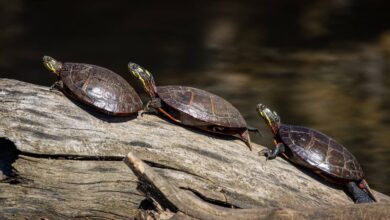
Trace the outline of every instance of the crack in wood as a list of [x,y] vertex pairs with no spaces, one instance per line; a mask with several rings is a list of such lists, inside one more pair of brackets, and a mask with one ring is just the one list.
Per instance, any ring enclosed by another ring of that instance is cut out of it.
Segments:
[[218,206],[229,208],[241,209],[241,207],[235,205],[228,202],[225,195],[225,201],[223,201],[215,199],[208,197],[197,190],[187,187],[178,187],[178,188],[189,191],[193,193],[198,197],[204,201]]
[[197,174],[189,171],[187,170],[177,168],[161,164],[161,163],[154,162],[147,160],[143,160],[145,163],[152,167],[164,169],[167,169],[184,173],[201,178],[202,179],[210,182],[213,183],[213,181]]
[[26,152],[21,152],[20,155],[23,155],[38,158],[52,159],[61,160],[70,160],[89,161],[121,161],[125,158],[124,157],[118,156],[99,156],[81,155],[61,154],[41,154]]

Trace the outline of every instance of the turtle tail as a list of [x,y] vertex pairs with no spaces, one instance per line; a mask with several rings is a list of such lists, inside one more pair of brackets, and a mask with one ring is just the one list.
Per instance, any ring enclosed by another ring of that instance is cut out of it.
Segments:
[[350,182],[347,184],[347,188],[348,190],[351,194],[355,203],[367,203],[378,202],[372,193],[370,188],[365,180],[364,179],[359,182]]

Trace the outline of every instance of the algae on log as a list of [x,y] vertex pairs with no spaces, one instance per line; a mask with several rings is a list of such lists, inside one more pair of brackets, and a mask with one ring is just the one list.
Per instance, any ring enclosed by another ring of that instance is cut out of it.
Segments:
[[[241,140],[206,134],[198,130],[179,126],[154,115],[145,115],[141,117],[110,117],[69,99],[60,92],[55,90],[14,80],[0,79],[0,139],[0,168],[2,172],[0,187],[0,217],[17,217],[28,216],[60,218],[82,217],[109,218],[133,218],[144,197],[135,188],[137,179],[121,160],[129,152],[133,152],[167,180],[176,184],[183,190],[191,192],[206,201],[228,207],[245,208],[277,208],[296,209],[332,207],[353,203],[342,189],[325,184],[309,172],[300,169],[280,158],[268,162],[256,154],[263,147],[253,144],[254,150],[250,152]],[[388,196],[375,192],[376,196],[382,201],[390,201]]]

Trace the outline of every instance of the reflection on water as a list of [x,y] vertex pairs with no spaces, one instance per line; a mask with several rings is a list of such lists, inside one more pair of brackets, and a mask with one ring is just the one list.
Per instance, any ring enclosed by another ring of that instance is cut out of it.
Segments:
[[309,1],[299,0],[280,3],[265,1],[248,1],[244,4],[227,1],[217,1],[192,5],[177,1],[167,1],[151,3],[118,1],[113,5],[107,5],[107,1],[81,1],[76,4],[68,1],[57,1],[55,11],[49,1],[0,1],[0,77],[14,78],[44,85],[52,85],[55,77],[42,69],[40,59],[45,53],[61,60],[91,63],[107,67],[131,80],[126,70],[127,62],[131,60],[145,66],[153,72],[159,85],[178,84],[196,87],[208,90],[226,98],[242,111],[249,124],[260,127],[266,137],[253,136],[254,141],[266,145],[271,145],[271,133],[256,113],[255,106],[258,102],[267,104],[279,113],[283,122],[315,128],[335,138],[353,152],[361,163],[371,186],[390,195],[390,149],[389,145],[390,123],[390,82],[389,78],[390,38],[390,28],[385,21],[390,19],[386,1],[369,1],[325,0]]

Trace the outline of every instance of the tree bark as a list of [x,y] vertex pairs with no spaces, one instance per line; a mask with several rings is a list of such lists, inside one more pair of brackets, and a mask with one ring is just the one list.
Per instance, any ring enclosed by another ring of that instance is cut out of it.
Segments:
[[[0,218],[21,218],[27,216],[47,218],[77,218],[81,217],[123,219],[136,217],[139,209],[145,207],[145,196],[137,190],[138,179],[121,160],[131,151],[149,165],[156,172],[181,190],[199,198],[204,202],[219,206],[239,208],[261,208],[269,210],[282,210],[328,209],[353,203],[343,189],[326,183],[310,172],[294,166],[281,158],[269,162],[256,154],[264,147],[253,143],[254,151],[249,151],[243,142],[236,139],[213,135],[194,129],[177,125],[155,115],[145,115],[141,117],[117,117],[104,115],[72,99],[55,90],[14,80],[0,79],[0,166],[2,173],[0,187]],[[390,197],[374,191],[375,196],[382,202],[390,202]]]

